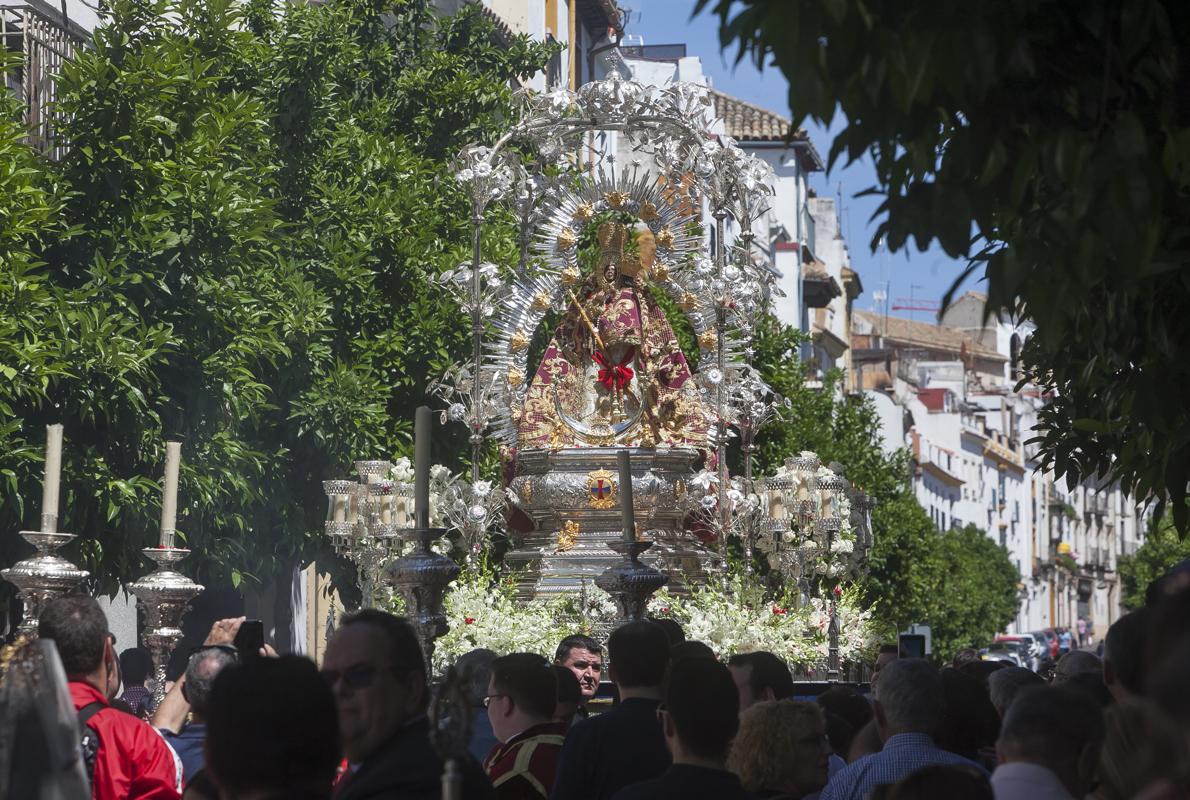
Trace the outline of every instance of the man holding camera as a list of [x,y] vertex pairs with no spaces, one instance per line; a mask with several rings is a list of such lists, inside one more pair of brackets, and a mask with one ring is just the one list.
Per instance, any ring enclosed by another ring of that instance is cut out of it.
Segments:
[[[188,784],[205,765],[204,745],[206,737],[206,717],[210,692],[215,678],[224,668],[239,661],[240,655],[232,643],[246,618],[240,617],[216,621],[203,644],[190,655],[185,673],[174,685],[154,713],[152,721],[181,759],[183,766],[183,782]],[[262,649],[260,655],[270,654],[271,650]]]

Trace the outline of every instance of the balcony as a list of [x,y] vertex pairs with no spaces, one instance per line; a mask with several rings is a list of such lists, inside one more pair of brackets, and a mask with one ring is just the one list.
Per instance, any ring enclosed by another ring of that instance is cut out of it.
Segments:
[[1088,510],[1092,513],[1098,516],[1103,517],[1108,514],[1109,505],[1107,496],[1100,493],[1095,493],[1088,496]]
[[21,65],[7,74],[5,87],[16,94],[20,101],[28,131],[27,142],[56,160],[65,154],[66,146],[56,135],[58,118],[54,108],[57,97],[57,76],[64,64],[73,59],[75,52],[85,46],[86,32],[72,23],[64,23],[51,7],[42,3],[27,3],[19,5],[0,5],[0,41],[6,51],[18,53],[23,57]]

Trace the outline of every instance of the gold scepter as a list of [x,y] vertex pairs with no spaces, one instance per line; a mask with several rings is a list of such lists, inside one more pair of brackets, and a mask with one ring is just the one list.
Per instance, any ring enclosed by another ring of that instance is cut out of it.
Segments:
[[581,304],[572,290],[568,288],[567,291],[573,303],[579,312],[581,317],[588,327],[596,342],[599,347],[600,351],[606,353],[606,349],[603,342],[596,329]]

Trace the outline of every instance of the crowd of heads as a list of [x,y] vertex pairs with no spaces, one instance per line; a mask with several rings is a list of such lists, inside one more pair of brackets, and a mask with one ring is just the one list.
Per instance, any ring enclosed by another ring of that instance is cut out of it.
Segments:
[[[732,775],[742,792],[780,796],[911,798],[1027,796],[1049,780],[1069,797],[1117,800],[1138,796],[1178,797],[1190,789],[1190,589],[1178,585],[1152,595],[1152,605],[1121,616],[1105,633],[1101,656],[1074,648],[1057,661],[1050,681],[1027,668],[983,661],[962,650],[945,668],[883,647],[875,656],[870,687],[835,684],[819,692],[796,682],[787,662],[769,652],[741,652],[721,661],[705,643],[688,640],[673,620],[628,622],[613,629],[604,643],[585,633],[565,637],[552,655],[473,650],[454,664],[465,699],[491,734],[478,753],[493,784],[501,760],[532,765],[542,797],[577,728],[594,722],[596,710],[651,702],[657,713],[648,715],[674,764]],[[320,668],[303,656],[246,657],[229,644],[237,619],[217,622],[207,643],[190,653],[177,688],[157,710],[153,721],[165,730],[171,696],[188,724],[205,724],[204,771],[187,786],[187,797],[328,797],[333,784],[354,781],[379,759],[392,760],[409,747],[432,783],[442,765],[429,747],[426,715],[433,684],[417,633],[408,621],[380,611],[364,610],[345,616],[330,639]],[[72,595],[45,604],[38,633],[55,644],[65,676],[116,699],[117,687],[144,692],[153,667],[144,650],[130,649],[118,656],[103,612],[93,599]],[[917,748],[918,768],[898,772],[908,743]],[[527,741],[540,748],[515,751]]]

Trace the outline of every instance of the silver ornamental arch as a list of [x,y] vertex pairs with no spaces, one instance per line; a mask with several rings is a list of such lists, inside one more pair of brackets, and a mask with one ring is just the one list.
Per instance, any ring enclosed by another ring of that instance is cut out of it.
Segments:
[[[683,308],[695,332],[703,355],[695,378],[712,414],[709,445],[718,450],[717,526],[723,534],[732,526],[725,448],[734,428],[754,428],[772,413],[773,394],[747,363],[752,322],[775,291],[776,272],[751,260],[752,224],[767,211],[774,176],[767,162],[744,153],[730,137],[712,134],[715,119],[706,87],[678,82],[659,89],[627,81],[614,72],[609,78],[584,85],[578,92],[519,93],[522,116],[493,146],[466,146],[455,162],[455,177],[467,190],[471,200],[472,260],[439,276],[470,316],[473,348],[470,363],[454,365],[434,389],[449,404],[445,416],[468,426],[473,452],[471,482],[479,482],[479,451],[488,435],[510,447],[517,441],[513,409],[523,403],[530,376],[528,344],[550,310],[566,307],[568,286],[577,279],[577,242],[587,223],[606,210],[628,211],[648,226],[658,244],[653,281]],[[495,201],[510,205],[518,221],[521,256],[510,280],[481,256],[484,214]],[[625,138],[635,157],[617,168],[616,154],[595,150],[593,138],[611,131]],[[716,227],[711,257],[703,255],[703,235],[690,229],[703,202]],[[729,249],[724,240],[729,219],[739,228],[738,241]]]

